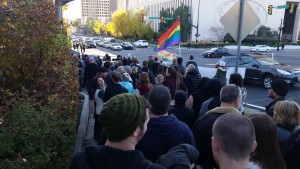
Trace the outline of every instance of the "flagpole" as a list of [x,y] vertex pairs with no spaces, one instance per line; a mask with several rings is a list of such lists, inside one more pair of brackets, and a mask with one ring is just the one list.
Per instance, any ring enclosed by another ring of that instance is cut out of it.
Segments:
[[[180,46],[181,41],[180,40],[179,47],[179,57],[181,57],[181,44]],[[179,27],[180,25],[181,21],[180,23],[179,21]],[[177,17],[180,19],[180,16]]]
[[181,57],[181,51],[180,42],[179,45],[179,57]]

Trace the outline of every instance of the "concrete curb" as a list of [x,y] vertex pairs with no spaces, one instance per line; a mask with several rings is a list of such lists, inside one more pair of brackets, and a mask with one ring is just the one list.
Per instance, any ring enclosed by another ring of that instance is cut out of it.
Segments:
[[257,110],[263,112],[264,112],[267,110],[263,107],[259,106],[247,103],[245,103],[244,106],[249,108],[252,109]]
[[80,119],[79,125],[77,131],[76,137],[73,150],[73,156],[78,152],[84,151],[83,150],[87,126],[89,118],[89,98],[87,94],[80,92],[78,93],[82,96],[84,96],[84,100],[82,109]]

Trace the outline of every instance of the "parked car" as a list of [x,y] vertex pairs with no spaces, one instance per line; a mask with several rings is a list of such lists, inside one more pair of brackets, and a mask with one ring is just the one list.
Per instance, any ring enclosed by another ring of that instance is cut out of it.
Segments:
[[250,47],[249,51],[252,52],[269,52],[271,49],[272,48],[266,45],[257,45],[253,47]]
[[113,37],[105,37],[104,40],[112,42],[115,42],[115,38]]
[[96,45],[94,41],[93,40],[89,40],[85,42],[87,46],[87,48],[96,48]]
[[107,41],[106,40],[103,44],[103,47],[106,48],[111,48],[111,42]]
[[[238,59],[238,63],[239,67],[243,67],[246,68],[245,73],[245,82],[256,82],[261,83],[264,88],[268,88],[270,87],[270,83],[275,79],[282,79],[289,83],[291,87],[295,84],[300,83],[300,67],[288,65],[284,65],[275,60],[270,57],[263,55],[244,56],[246,55],[242,56]],[[226,67],[235,67],[236,62],[237,58],[236,56],[224,56],[217,62],[216,67],[218,67],[218,64],[222,61],[226,62]]]
[[103,47],[104,42],[107,42],[103,39],[102,39],[97,43],[95,44],[98,46]]
[[147,49],[148,45],[148,42],[145,40],[138,40],[132,44],[134,45],[134,46],[142,48],[142,47],[146,47]]
[[123,42],[121,43],[122,49],[127,50],[133,50],[134,47],[133,46],[130,42]]
[[111,46],[111,50],[122,50],[122,46],[118,43],[112,43]]
[[221,48],[213,48],[208,51],[203,52],[202,55],[206,58],[222,57],[223,56],[229,55],[230,53],[229,49],[224,47],[219,47]]
[[94,41],[97,47],[98,45],[99,47],[99,42],[100,44],[101,40],[94,40]]

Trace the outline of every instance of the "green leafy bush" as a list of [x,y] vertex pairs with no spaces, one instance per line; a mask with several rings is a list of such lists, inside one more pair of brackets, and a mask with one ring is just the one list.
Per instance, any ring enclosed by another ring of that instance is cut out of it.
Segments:
[[37,111],[30,103],[24,102],[19,105],[12,110],[12,113],[5,117],[5,121],[0,128],[0,168],[6,169],[11,168],[17,168],[44,169],[63,168],[67,168],[70,157],[70,150],[72,150],[75,130],[75,123],[73,119],[63,117],[58,114],[50,114],[47,110]]

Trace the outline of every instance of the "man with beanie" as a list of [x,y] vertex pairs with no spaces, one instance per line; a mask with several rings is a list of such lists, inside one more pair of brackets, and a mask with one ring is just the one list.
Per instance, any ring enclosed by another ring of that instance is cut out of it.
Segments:
[[266,110],[266,113],[273,118],[274,112],[274,106],[276,103],[276,102],[285,100],[285,96],[287,95],[289,87],[287,82],[281,79],[277,79],[272,81],[269,88],[268,89],[268,96],[273,99],[273,101],[267,105],[265,106]]
[[121,76],[120,72],[116,71],[114,72],[112,72],[112,84],[107,86],[106,90],[105,88],[104,98],[104,102],[108,101],[111,98],[119,94],[124,93],[128,93],[127,89],[122,86],[121,86],[120,82],[121,80]]
[[184,122],[192,129],[194,125],[196,119],[195,118],[195,114],[193,110],[194,109],[189,108],[185,106],[186,104],[187,99],[188,99],[187,95],[184,91],[180,90],[176,92],[174,97],[175,101],[175,105],[167,112],[170,114],[172,114],[176,116],[180,121]]
[[236,85],[230,84],[225,86],[221,89],[220,96],[221,105],[209,111],[202,117],[196,120],[193,130],[194,135],[196,144],[196,147],[200,154],[198,159],[197,164],[201,165],[205,169],[211,169],[218,168],[213,156],[211,144],[212,130],[214,122],[223,115],[231,113],[241,114],[238,109],[242,101],[242,94],[241,89]]
[[146,160],[143,154],[139,151],[135,150],[135,146],[143,136],[147,130],[147,124],[149,120],[148,105],[146,99],[139,95],[129,94],[121,94],[114,97],[104,104],[103,108],[100,114],[100,120],[103,126],[105,134],[107,138],[105,145],[92,146],[85,148],[85,152],[76,153],[71,162],[69,169],[164,169],[164,167]]
[[168,115],[168,110],[170,107],[171,97],[170,93],[167,88],[161,85],[157,85],[149,92],[148,99],[151,106],[149,107],[150,113],[150,120],[148,124],[148,129],[146,133],[139,143],[137,144],[136,149],[142,151],[146,158],[154,162],[158,159],[159,156],[168,152],[172,148],[180,144],[185,143],[190,144],[194,146],[195,144],[193,135],[189,127],[185,123],[180,121],[172,114]]

